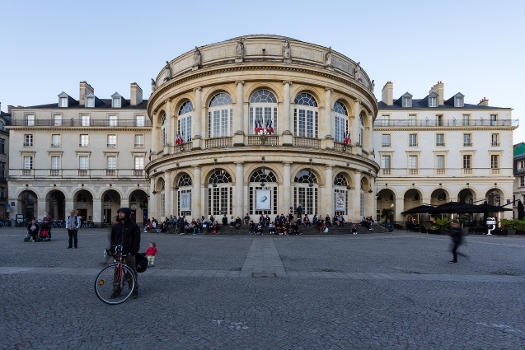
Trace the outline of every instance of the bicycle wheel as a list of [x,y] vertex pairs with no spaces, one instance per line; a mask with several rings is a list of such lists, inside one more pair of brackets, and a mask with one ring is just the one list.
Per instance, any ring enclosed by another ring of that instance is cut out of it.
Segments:
[[103,302],[112,305],[120,304],[126,301],[131,295],[135,287],[136,281],[136,277],[134,271],[128,266],[123,263],[120,269],[120,263],[113,263],[101,270],[97,276],[94,286],[95,292],[98,298]]

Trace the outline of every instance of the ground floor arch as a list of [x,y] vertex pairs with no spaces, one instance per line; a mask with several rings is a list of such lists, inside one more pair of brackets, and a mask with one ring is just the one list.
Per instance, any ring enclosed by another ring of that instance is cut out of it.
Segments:
[[475,192],[468,188],[466,188],[459,191],[457,201],[460,203],[472,204],[476,201],[475,196]]
[[23,215],[27,219],[31,219],[36,217],[38,213],[38,198],[35,192],[28,190],[23,190],[19,195],[17,201],[18,209],[19,207],[18,213]]
[[391,221],[395,217],[396,209],[395,205],[396,201],[396,197],[394,192],[389,189],[383,189],[377,193],[376,218],[377,221]]
[[434,206],[436,206],[444,204],[448,202],[449,202],[449,195],[447,191],[443,189],[436,189],[431,193],[430,204]]
[[491,189],[486,192],[485,199],[489,205],[497,206],[501,206],[503,204],[504,196],[503,192],[499,189],[498,188],[495,188]]
[[[91,193],[87,190],[80,190],[74,194],[73,208],[78,216],[83,220],[92,220],[93,216],[93,197]],[[68,212],[66,218],[69,214]]]
[[129,205],[131,212],[131,219],[138,224],[145,222],[148,217],[148,196],[146,192],[142,190],[138,189],[132,192],[129,196]]
[[53,190],[48,192],[46,196],[46,212],[55,220],[64,220],[66,216],[65,209],[65,196],[63,192],[59,190]]
[[121,198],[119,193],[115,190],[111,189],[112,190],[107,190],[101,195],[102,201],[102,223],[107,225],[112,223],[113,219],[117,215],[117,211],[120,207]]

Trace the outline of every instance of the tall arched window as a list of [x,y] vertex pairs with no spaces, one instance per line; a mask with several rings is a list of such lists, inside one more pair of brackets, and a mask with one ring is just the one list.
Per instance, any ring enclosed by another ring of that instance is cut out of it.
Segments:
[[265,127],[270,120],[275,133],[277,130],[277,100],[274,94],[268,90],[262,89],[256,91],[250,96],[249,103],[249,134],[255,134],[255,128],[258,121],[261,126]]
[[162,117],[161,122],[161,138],[162,146],[165,147],[166,147],[168,142],[167,137],[167,119],[165,113]]
[[335,142],[340,142],[340,143],[344,142],[345,134],[348,130],[348,113],[346,108],[341,102],[337,101],[334,105],[335,123],[335,134],[334,136]]
[[336,175],[334,182],[334,198],[335,202],[334,205],[335,211],[335,215],[347,215],[348,197],[348,182],[342,172]]
[[278,206],[278,188],[277,179],[274,173],[270,169],[264,168],[259,168],[252,173],[249,179],[249,212],[251,215],[270,214],[277,214]]
[[181,107],[179,111],[178,122],[178,132],[184,141],[185,142],[191,141],[191,131],[192,117],[191,113],[193,112],[193,106],[190,101],[186,101]]
[[229,173],[223,169],[215,169],[210,176],[208,182],[208,215],[231,215],[232,211],[232,179]]
[[177,201],[177,216],[191,216],[191,197],[192,181],[189,175],[185,173],[182,173],[179,178],[176,185]]
[[318,187],[317,183],[317,179],[314,173],[309,169],[303,169],[297,173],[294,179],[294,207],[296,210],[299,205],[302,207],[304,214],[313,215],[317,214]]
[[294,101],[295,105],[294,112],[294,125],[295,135],[298,136],[316,138],[318,137],[318,107],[315,98],[310,94],[303,92],[297,95]]
[[232,98],[226,93],[217,93],[211,100],[209,104],[208,117],[208,137],[224,137],[232,135]]
[[359,120],[359,125],[358,144],[362,147],[363,147],[364,135],[364,124],[363,117],[364,116],[360,115]]

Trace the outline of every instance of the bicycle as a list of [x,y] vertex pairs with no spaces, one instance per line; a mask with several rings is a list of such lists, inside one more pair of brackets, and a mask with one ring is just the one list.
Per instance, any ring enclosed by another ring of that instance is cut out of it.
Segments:
[[[136,275],[132,268],[124,263],[124,258],[128,254],[122,254],[122,245],[118,245],[114,247],[113,251],[106,249],[104,255],[105,257],[112,256],[115,262],[102,269],[98,274],[94,286],[95,292],[98,298],[103,302],[107,304],[114,305],[120,304],[126,301],[131,296],[135,289],[136,283]],[[116,290],[116,295],[113,294]]]

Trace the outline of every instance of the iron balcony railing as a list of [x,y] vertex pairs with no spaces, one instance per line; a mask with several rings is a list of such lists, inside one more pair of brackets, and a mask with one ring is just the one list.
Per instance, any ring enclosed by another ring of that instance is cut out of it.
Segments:
[[138,122],[134,119],[121,119],[115,120],[91,118],[88,121],[77,118],[63,119],[59,121],[49,118],[46,119],[38,118],[33,121],[29,121],[21,118],[16,118],[11,121],[11,126],[33,126],[37,127],[42,126],[69,127],[151,127],[151,121],[148,119]]
[[466,127],[487,126],[491,127],[510,126],[519,126],[519,120],[517,119],[494,120],[486,119],[470,119],[468,123],[461,120],[437,120],[429,118],[430,119],[420,119],[416,120],[402,119],[376,119],[374,123],[374,127]]

